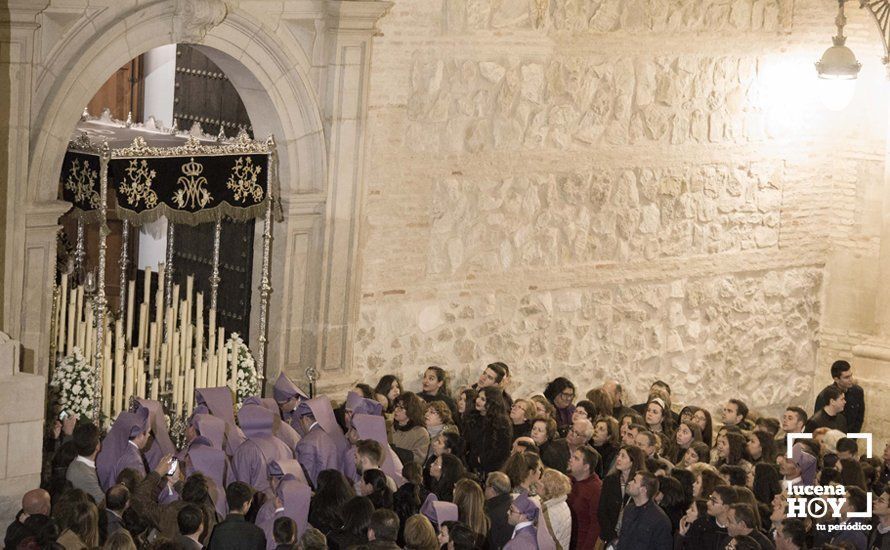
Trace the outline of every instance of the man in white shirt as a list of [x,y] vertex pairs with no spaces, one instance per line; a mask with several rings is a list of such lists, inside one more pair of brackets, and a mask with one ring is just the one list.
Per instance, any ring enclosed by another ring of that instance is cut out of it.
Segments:
[[101,444],[99,436],[99,429],[92,423],[78,425],[73,432],[72,439],[78,456],[69,466],[66,472],[66,479],[71,482],[74,488],[80,489],[92,496],[98,505],[104,501],[105,495],[101,487],[97,476],[95,460],[101,448]]

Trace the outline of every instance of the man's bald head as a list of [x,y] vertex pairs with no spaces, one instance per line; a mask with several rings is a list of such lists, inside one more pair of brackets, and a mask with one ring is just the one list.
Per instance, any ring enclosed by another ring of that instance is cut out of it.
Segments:
[[22,508],[25,513],[29,515],[41,514],[49,516],[51,508],[51,499],[49,493],[42,489],[34,489],[25,493],[22,499]]

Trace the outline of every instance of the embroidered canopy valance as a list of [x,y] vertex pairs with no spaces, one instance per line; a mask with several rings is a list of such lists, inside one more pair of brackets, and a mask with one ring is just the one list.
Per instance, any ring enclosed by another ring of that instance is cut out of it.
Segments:
[[61,174],[62,199],[72,203],[78,215],[91,221],[98,219],[100,204],[101,158],[107,158],[107,184],[111,192],[108,207],[116,210],[119,217],[137,225],[153,221],[163,216],[176,223],[196,224],[214,221],[227,217],[237,220],[245,220],[263,216],[268,202],[277,194],[271,168],[275,147],[272,139],[261,142],[252,139],[243,131],[233,139],[216,138],[198,132],[186,133],[159,130],[152,124],[127,125],[104,119],[85,119],[79,123],[64,159]]

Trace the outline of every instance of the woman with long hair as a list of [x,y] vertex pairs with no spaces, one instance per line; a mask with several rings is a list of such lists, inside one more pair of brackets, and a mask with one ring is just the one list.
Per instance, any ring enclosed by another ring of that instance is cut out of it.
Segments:
[[490,526],[490,520],[485,511],[485,498],[482,490],[478,483],[470,479],[465,478],[456,483],[453,494],[453,502],[458,506],[459,520],[469,526],[476,536],[477,548],[484,547]]
[[344,505],[342,510],[343,524],[339,529],[327,535],[328,545],[331,550],[345,550],[354,546],[368,543],[367,530],[375,507],[367,497],[357,496],[351,499]]
[[617,537],[618,520],[620,513],[629,500],[629,495],[626,494],[626,486],[633,479],[637,471],[645,471],[646,456],[642,450],[636,446],[622,445],[616,457],[614,471],[606,476],[603,482],[598,513],[598,517],[600,528],[600,539],[607,544]]
[[535,453],[526,452],[512,454],[508,459],[504,465],[502,471],[506,473],[511,483],[511,488],[514,493],[531,495],[533,494],[544,468],[539,455]]
[[396,397],[393,404],[393,422],[392,445],[397,448],[411,453],[415,462],[422,465],[426,459],[430,444],[430,435],[425,426],[424,416],[426,404],[412,392],[405,392]]
[[596,388],[587,392],[585,396],[587,401],[591,403],[596,410],[596,414],[591,418],[595,418],[598,416],[615,416],[615,404],[611,395],[602,388]]
[[747,471],[753,470],[753,466],[744,457],[746,441],[744,436],[739,433],[731,431],[727,431],[717,436],[717,442],[715,447],[717,456],[717,460],[715,464],[718,468],[724,464],[737,465],[742,467]]
[[708,466],[697,471],[693,470],[696,475],[695,481],[693,484],[693,495],[696,499],[700,498],[709,499],[715,487],[729,485],[719,474],[713,466],[707,465],[702,466]]
[[440,546],[437,539],[437,534],[428,518],[420,514],[416,514],[409,517],[404,523],[404,550],[439,550]]
[[753,431],[748,434],[745,450],[745,455],[751,464],[755,464],[760,462],[764,462],[772,464],[776,462],[777,451],[774,438],[769,433],[762,431]]
[[369,469],[363,472],[359,484],[361,496],[367,497],[373,505],[375,509],[386,508],[392,508],[393,504],[393,493],[389,487],[386,474],[382,470],[376,469]]
[[433,453],[433,447],[432,442],[441,434],[445,432],[456,433],[460,433],[457,427],[454,423],[451,411],[443,401],[429,401],[427,405],[426,411],[424,415],[424,424],[430,439],[430,445],[427,454],[428,459]]
[[323,533],[327,534],[339,528],[343,523],[341,512],[344,505],[355,496],[353,487],[340,471],[331,469],[320,471],[317,480],[317,486],[315,492],[311,498],[309,513],[309,523]]
[[601,478],[611,471],[616,456],[620,448],[620,438],[618,424],[617,420],[613,416],[598,416],[594,423],[594,433],[591,442],[591,446],[600,454],[601,460],[598,466],[598,474]]
[[511,407],[509,414],[513,429],[513,440],[522,437],[528,436],[531,430],[532,421],[536,415],[536,410],[534,405],[531,401],[523,399],[515,399]]
[[464,448],[464,441],[458,434],[450,432],[443,432],[431,442],[430,448],[431,452],[423,467],[423,478],[425,487],[432,487],[432,481],[430,473],[433,464],[438,457],[444,454],[450,454],[456,456],[463,464]]
[[678,465],[682,464],[687,450],[690,449],[693,443],[702,441],[701,430],[698,425],[690,421],[680,423],[675,434],[674,440],[676,452],[676,458],[673,462]]
[[76,550],[91,549],[99,546],[98,508],[86,495],[85,498],[70,502],[60,512],[59,523],[62,530],[56,542],[68,550]]
[[697,441],[692,443],[688,449],[684,452],[682,462],[678,465],[685,468],[688,468],[695,464],[708,464],[710,459],[710,447],[702,441]]
[[427,403],[439,401],[443,403],[447,406],[453,417],[456,417],[458,413],[457,406],[449,391],[448,384],[449,380],[446,371],[438,366],[430,366],[424,372],[422,383],[422,391],[417,395]]
[[782,492],[782,477],[778,468],[775,464],[759,463],[754,465],[754,473],[750,489],[751,488],[758,502],[762,504],[771,505],[773,498],[778,494]]
[[386,412],[392,412],[395,400],[403,391],[401,382],[397,376],[388,374],[381,377],[377,385],[374,389],[374,398],[382,403]]
[[502,391],[498,388],[491,386],[487,386],[478,393],[475,404],[475,410],[470,413],[466,434],[468,469],[483,478],[487,473],[499,470],[503,465],[510,453],[512,438],[512,424],[507,413]]
[[680,481],[671,476],[664,476],[659,479],[659,489],[654,499],[656,503],[666,514],[671,521],[672,533],[676,533],[678,529],[680,521],[689,506],[683,486]]
[[572,425],[572,416],[575,408],[573,404],[575,398],[576,392],[574,384],[566,378],[562,377],[558,377],[548,383],[544,391],[544,395],[554,406],[556,410],[555,417],[560,435],[564,435]]
[[699,408],[692,414],[692,421],[700,427],[702,436],[702,439],[710,448],[713,444],[713,426],[711,414],[707,409]]
[[859,488],[867,492],[869,489],[867,480],[859,461],[853,459],[846,458],[838,460],[836,467],[839,471],[839,483],[845,487],[854,486]]
[[707,517],[707,499],[695,499],[688,507],[686,513],[681,519],[678,526],[678,533],[682,536],[686,536],[689,532],[690,528],[698,519]]
[[456,456],[449,454],[444,454],[436,458],[430,469],[430,474],[431,484],[428,488],[441,501],[452,501],[454,488],[457,482],[466,476],[466,470],[462,462]]
[[464,387],[459,390],[456,404],[458,411],[458,415],[455,421],[461,433],[465,434],[471,413],[475,407],[475,402],[477,395],[477,391],[471,387]]
[[548,534],[558,546],[566,550],[570,549],[572,526],[572,520],[571,511],[567,503],[567,497],[572,489],[571,481],[566,475],[556,470],[547,467],[537,483],[537,493],[541,500],[541,515],[539,519],[539,530],[542,520],[546,524]]

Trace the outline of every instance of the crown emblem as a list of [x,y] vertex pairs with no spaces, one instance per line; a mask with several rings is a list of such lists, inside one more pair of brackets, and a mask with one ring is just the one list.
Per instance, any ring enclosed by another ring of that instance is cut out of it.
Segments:
[[181,168],[183,174],[190,177],[195,177],[199,176],[203,172],[203,168],[202,164],[195,162],[194,158],[190,158],[190,162],[183,165]]

